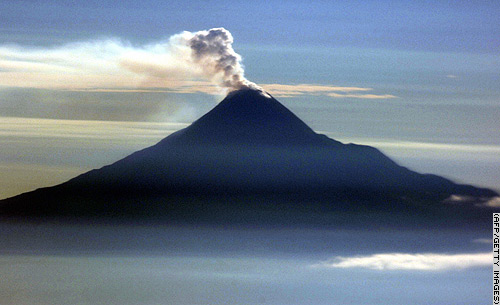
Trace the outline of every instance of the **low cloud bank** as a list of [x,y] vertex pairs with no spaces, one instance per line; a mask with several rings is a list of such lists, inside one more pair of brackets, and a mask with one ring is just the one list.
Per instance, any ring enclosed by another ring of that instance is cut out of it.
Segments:
[[325,268],[361,268],[375,270],[408,270],[431,271],[452,270],[491,266],[493,262],[493,254],[490,252],[486,253],[456,254],[420,253],[413,254],[407,253],[388,253],[349,257],[338,256],[331,260],[314,265],[314,267]]

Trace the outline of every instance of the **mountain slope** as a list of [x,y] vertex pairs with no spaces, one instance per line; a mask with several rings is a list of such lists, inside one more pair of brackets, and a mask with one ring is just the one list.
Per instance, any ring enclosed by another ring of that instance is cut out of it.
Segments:
[[[256,90],[246,89],[233,92],[212,110],[188,127],[169,136],[153,146],[137,152],[113,164],[86,173],[58,186],[41,189],[1,201],[0,210],[3,215],[124,215],[161,214],[172,220],[187,219],[194,221],[208,211],[210,215],[219,212],[231,218],[235,211],[276,210],[286,214],[288,210],[336,210],[335,202],[368,202],[367,209],[406,209],[404,202],[426,202],[439,203],[453,195],[469,198],[471,202],[482,202],[498,195],[491,190],[456,184],[439,176],[418,174],[398,165],[375,148],[361,145],[344,144],[316,133],[278,101]],[[250,198],[251,203],[226,202],[230,198]],[[263,205],[259,202],[275,202],[276,206]],[[379,202],[392,202],[382,207]],[[303,202],[312,202],[308,207]]]

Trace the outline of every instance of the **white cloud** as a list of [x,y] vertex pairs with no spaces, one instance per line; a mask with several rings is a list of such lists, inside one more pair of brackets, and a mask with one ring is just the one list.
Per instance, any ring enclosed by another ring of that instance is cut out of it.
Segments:
[[416,253],[418,254],[400,253],[390,253],[376,254],[365,256],[346,257],[338,256],[331,260],[318,264],[314,265],[315,267],[330,268],[360,268],[376,270],[410,270],[431,271],[450,270],[463,269],[477,267],[491,266],[493,262],[493,256],[491,252],[486,253],[458,254]]
[[464,203],[477,202],[478,200],[479,199],[471,196],[458,195],[454,194],[444,200],[445,203]]
[[483,204],[484,206],[488,207],[499,208],[500,206],[500,197],[497,196],[492,198]]
[[443,201],[446,203],[453,203],[457,204],[464,203],[475,203],[475,205],[479,207],[500,208],[500,197],[496,196],[491,198],[478,198],[467,196],[455,195],[451,195],[451,196]]

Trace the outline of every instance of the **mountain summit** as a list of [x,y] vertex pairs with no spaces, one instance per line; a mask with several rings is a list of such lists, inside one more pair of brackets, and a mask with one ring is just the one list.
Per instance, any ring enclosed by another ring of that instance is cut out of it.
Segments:
[[446,198],[466,198],[471,202],[482,202],[499,195],[491,190],[456,184],[440,176],[419,174],[400,166],[373,147],[342,143],[316,133],[294,114],[272,97],[258,90],[242,89],[231,93],[212,110],[186,128],[172,134],[153,146],[137,152],[108,166],[88,172],[57,186],[37,190],[0,201],[0,213],[5,216],[125,216],[152,215],[174,221],[196,222],[201,219],[212,222],[223,214],[228,222],[271,211],[280,218],[295,211],[309,212],[330,211],[360,206],[362,201],[368,210],[407,210],[407,206],[441,206]]
[[325,143],[326,138],[317,134],[293,113],[271,96],[261,91],[245,88],[231,93],[213,109],[196,121],[190,126],[180,132],[182,136],[177,140],[183,144],[202,145],[239,145],[260,146],[264,145],[277,146],[320,145]]

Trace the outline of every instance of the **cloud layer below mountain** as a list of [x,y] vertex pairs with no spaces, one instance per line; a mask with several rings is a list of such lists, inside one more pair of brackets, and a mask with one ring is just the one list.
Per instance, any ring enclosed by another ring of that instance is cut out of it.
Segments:
[[314,265],[314,267],[323,268],[359,268],[377,270],[407,270],[430,271],[453,270],[470,268],[491,266],[493,261],[493,254],[490,252],[488,253],[443,254],[433,253],[386,253],[363,256],[357,256],[349,257],[337,256],[331,260]]

